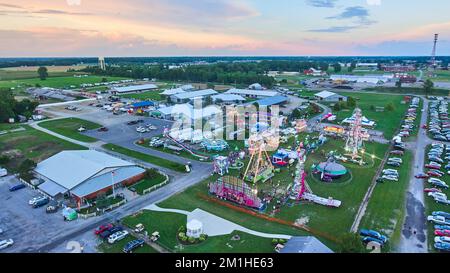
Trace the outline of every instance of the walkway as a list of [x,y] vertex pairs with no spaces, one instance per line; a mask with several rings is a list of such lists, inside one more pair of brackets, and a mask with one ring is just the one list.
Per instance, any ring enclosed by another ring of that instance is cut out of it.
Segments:
[[204,211],[200,209],[196,209],[191,212],[181,210],[171,209],[167,209],[161,208],[154,204],[153,204],[143,209],[161,212],[166,212],[182,214],[186,215],[188,221],[195,219],[203,223],[203,227],[204,233],[210,236],[219,236],[231,234],[234,231],[239,231],[253,235],[265,238],[278,239],[284,239],[289,240],[292,236],[287,235],[273,234],[264,233],[251,230],[219,217],[208,212]]

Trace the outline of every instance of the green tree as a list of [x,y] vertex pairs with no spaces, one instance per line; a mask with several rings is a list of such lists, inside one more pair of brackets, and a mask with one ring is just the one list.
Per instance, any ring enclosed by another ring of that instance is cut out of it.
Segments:
[[432,93],[434,86],[434,82],[429,79],[427,79],[424,84],[423,86],[424,90],[426,96],[428,96]]
[[356,100],[352,97],[348,97],[347,102],[347,104],[346,102],[348,108],[354,108],[358,105],[357,104]]
[[29,159],[26,159],[19,165],[18,170],[19,176],[26,180],[28,180],[32,179],[32,175],[31,172],[36,166],[37,165],[33,160]]
[[339,250],[340,253],[365,253],[365,250],[360,237],[358,234],[354,233],[347,233],[349,234],[345,234],[342,238],[342,243]]
[[337,112],[341,110],[341,107],[340,103],[335,103],[333,107],[333,110]]
[[335,63],[334,65],[333,63],[334,72],[337,73],[341,72],[342,71],[342,67],[341,64],[337,63]]
[[38,74],[40,79],[42,80],[46,80],[46,79],[48,76],[48,71],[46,67],[42,67],[42,66],[38,68],[37,72]]
[[349,72],[353,72],[353,71],[356,67],[356,62],[352,62],[349,68],[348,69]]
[[395,110],[395,105],[391,102],[392,103],[388,103],[385,108],[386,110],[391,112]]
[[397,88],[401,88],[402,87],[402,83],[401,80],[398,80],[395,84]]

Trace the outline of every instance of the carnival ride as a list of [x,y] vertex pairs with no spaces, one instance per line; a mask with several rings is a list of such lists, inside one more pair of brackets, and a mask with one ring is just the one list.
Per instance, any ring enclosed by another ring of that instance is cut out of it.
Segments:
[[321,205],[338,208],[341,206],[342,202],[338,200],[333,199],[332,197],[326,198],[321,197],[314,194],[308,184],[306,180],[307,174],[305,170],[305,166],[307,150],[303,149],[303,144],[300,144],[298,151],[298,162],[296,168],[295,176],[291,192],[290,198],[297,201],[301,201],[302,200],[312,202]]
[[180,141],[177,140],[170,135],[168,128],[167,127],[164,131],[164,137],[165,137],[173,142],[183,150],[187,151],[189,153],[195,157],[202,159],[200,160],[205,160],[209,159],[209,157],[204,155],[199,154],[193,151],[191,148],[184,144]]
[[260,210],[264,210],[264,204],[258,196],[258,192],[256,187],[252,187],[247,184],[242,180],[236,177],[226,176],[220,178],[215,182],[209,184],[209,189],[210,193],[216,195],[218,198],[223,199],[242,205],[256,209]]
[[221,152],[225,150],[229,149],[229,147],[228,143],[224,140],[216,139],[218,140],[204,139],[201,143],[201,147],[208,151],[208,152],[212,151],[217,152]]
[[266,132],[251,135],[248,141],[249,146],[250,160],[244,174],[244,179],[255,184],[260,181],[264,182],[273,177],[274,175],[273,173],[274,169],[267,151],[274,150],[279,144],[279,136],[276,136],[273,132],[269,131],[264,131]]
[[225,176],[224,175],[229,173],[229,170],[230,162],[228,158],[228,157],[223,156],[219,156],[215,158],[214,159],[214,165],[213,163],[214,173],[215,173],[221,176]]
[[348,131],[346,145],[345,150],[348,154],[345,155],[348,156],[354,161],[357,160],[361,166],[364,164],[362,154],[364,154],[364,142],[365,134],[362,127],[362,112],[360,108],[356,108],[353,115],[354,122],[350,124],[350,130]]

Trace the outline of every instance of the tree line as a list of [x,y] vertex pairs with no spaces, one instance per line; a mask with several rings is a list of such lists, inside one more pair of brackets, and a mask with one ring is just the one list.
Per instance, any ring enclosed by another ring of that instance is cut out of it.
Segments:
[[35,110],[39,103],[35,101],[32,101],[28,99],[24,99],[18,102],[14,97],[13,93],[10,89],[0,88],[0,122],[7,122],[11,118],[17,119],[19,116],[25,116],[26,118],[30,118]]

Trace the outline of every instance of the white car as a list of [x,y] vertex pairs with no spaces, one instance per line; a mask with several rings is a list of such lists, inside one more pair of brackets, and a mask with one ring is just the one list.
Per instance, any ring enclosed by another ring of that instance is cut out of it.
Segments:
[[37,196],[39,197],[35,197],[30,200],[29,201],[29,205],[33,205],[40,200],[46,198],[42,196]]
[[402,164],[403,162],[404,161],[400,158],[389,158],[388,161],[397,162]]
[[123,231],[119,231],[113,234],[108,237],[108,243],[110,244],[114,244],[114,243],[119,241],[123,239],[130,234],[129,233],[129,232],[124,230]]
[[136,128],[136,131],[139,133],[145,133],[146,131],[147,130],[143,127],[140,127]]
[[431,197],[436,198],[434,199],[438,198],[442,199],[447,200],[447,195],[444,193],[435,192],[432,192],[428,193],[428,196]]
[[450,219],[448,222],[445,217],[441,216],[431,216],[433,215],[429,216],[428,215],[427,220],[430,222],[432,222],[436,224],[443,225],[450,225]]
[[4,249],[13,245],[14,243],[15,242],[11,239],[6,240],[0,241],[0,249]]
[[397,182],[399,180],[398,177],[391,175],[385,175],[380,178],[385,179],[391,181],[395,181]]
[[441,180],[436,178],[429,178],[428,182],[431,183],[446,183]]
[[441,237],[435,237],[434,241],[436,242],[434,243],[450,243],[450,237],[443,236]]

